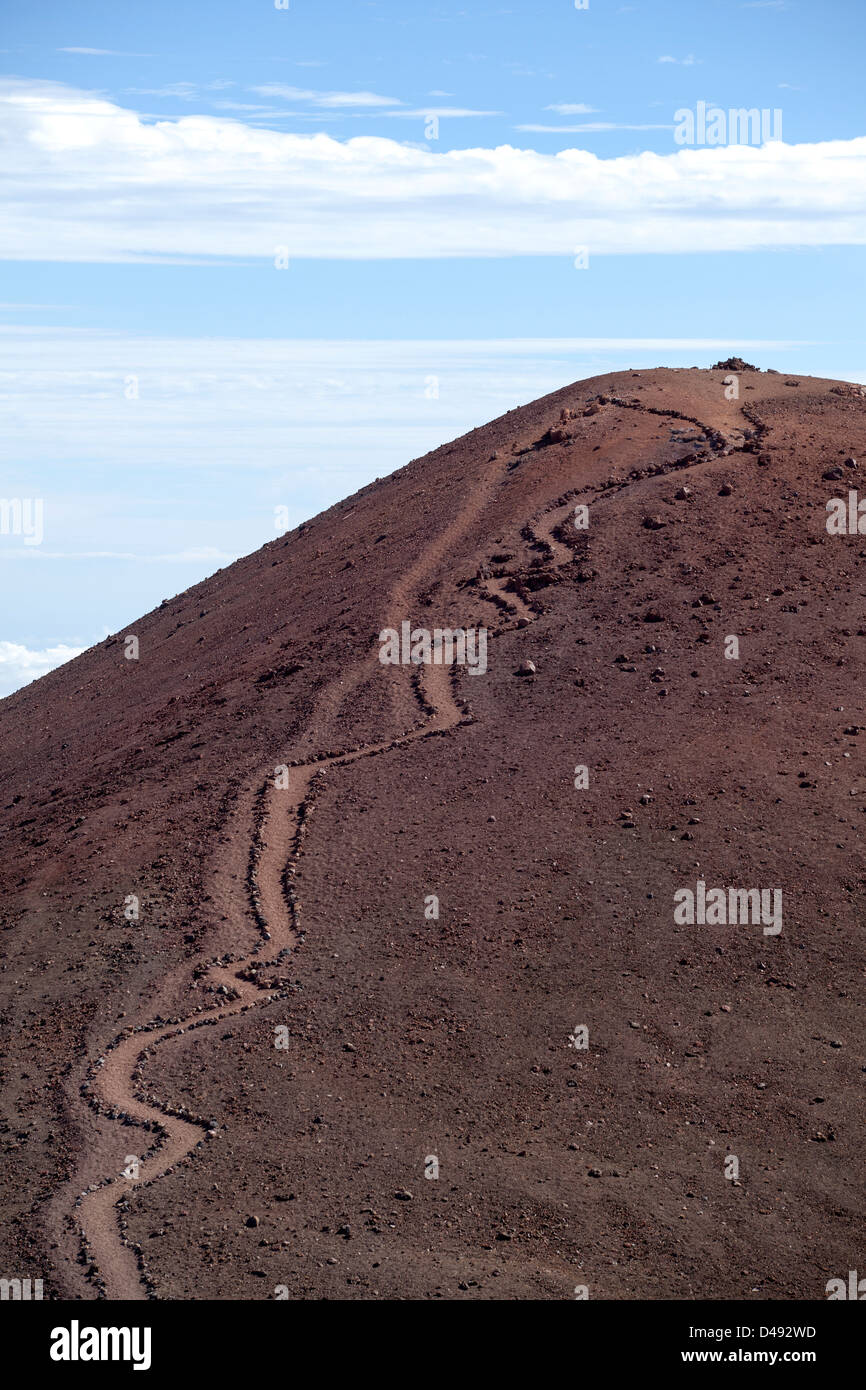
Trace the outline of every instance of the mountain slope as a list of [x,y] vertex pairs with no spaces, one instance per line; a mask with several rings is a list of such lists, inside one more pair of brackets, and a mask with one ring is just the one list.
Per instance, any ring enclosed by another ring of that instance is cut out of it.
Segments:
[[[739,370],[740,399],[727,400],[724,370],[622,373],[574,384],[442,447],[214,576],[0,705],[3,857],[4,1267],[42,1278],[58,1296],[289,1297],[571,1297],[580,1284],[594,1297],[822,1297],[826,1280],[854,1267],[862,1056],[856,1027],[863,968],[858,852],[866,789],[858,764],[864,718],[861,539],[827,534],[825,500],[847,492],[866,441],[866,401],[839,383]],[[406,620],[423,627],[488,628],[488,671],[381,665],[377,633]],[[784,927],[686,925],[674,920],[674,893],[698,882],[782,891]],[[585,531],[572,523],[578,504],[590,508]],[[739,1178],[725,1177],[726,1153],[739,1159]],[[589,1048],[569,1045],[583,1024]]]

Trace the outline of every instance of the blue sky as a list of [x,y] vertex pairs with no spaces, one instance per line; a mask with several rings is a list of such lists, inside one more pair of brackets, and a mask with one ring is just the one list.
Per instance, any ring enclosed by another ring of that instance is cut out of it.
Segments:
[[[0,405],[4,442],[0,497],[44,499],[44,533],[38,545],[12,530],[0,535],[0,696],[275,534],[275,507],[284,506],[291,525],[448,438],[568,381],[616,367],[707,364],[734,351],[784,370],[866,381],[862,295],[866,208],[866,128],[862,78],[866,9],[858,0],[610,4],[547,0],[503,6],[291,1],[126,4],[46,1],[0,14],[0,170],[6,214],[0,232]],[[683,146],[676,141],[677,114],[699,104],[782,112],[781,142]]]

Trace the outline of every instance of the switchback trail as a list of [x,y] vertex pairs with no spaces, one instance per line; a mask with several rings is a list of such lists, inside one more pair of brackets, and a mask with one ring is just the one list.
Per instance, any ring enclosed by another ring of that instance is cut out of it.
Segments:
[[[288,981],[282,978],[283,963],[301,942],[300,911],[293,884],[311,804],[313,783],[337,767],[403,747],[419,739],[446,734],[470,718],[456,700],[449,666],[412,667],[412,681],[402,679],[402,667],[391,673],[394,713],[408,731],[399,736],[318,758],[312,750],[339,721],[340,708],[358,685],[378,667],[378,651],[371,652],[331,683],[321,695],[299,747],[303,753],[277,781],[273,769],[241,798],[241,810],[255,809],[254,842],[248,886],[263,936],[242,959],[201,960],[193,969],[203,986],[226,1000],[214,1009],[200,1004],[184,1017],[130,1025],[94,1064],[81,1092],[97,1111],[129,1129],[130,1139],[118,1143],[115,1170],[80,1194],[72,1180],[65,1215],[61,1203],[53,1218],[73,1221],[79,1232],[91,1282],[102,1297],[137,1300],[154,1295],[141,1254],[124,1235],[122,1219],[130,1191],[158,1180],[218,1133],[215,1123],[145,1096],[142,1073],[149,1054],[161,1043],[289,995]],[[469,500],[396,583],[389,598],[387,624],[395,626],[408,617],[421,586],[485,510],[507,472],[500,462],[488,470]],[[479,580],[478,595],[505,619],[489,632],[491,639],[531,622],[535,611],[517,591],[520,576],[501,574]],[[548,568],[559,569],[575,561],[575,552],[555,536],[577,497],[602,490],[577,488],[548,507],[527,529],[529,539],[546,551]],[[138,1126],[157,1136],[148,1152],[134,1156],[125,1153]],[[188,994],[190,965],[188,961],[171,972],[161,987],[161,995],[182,984]]]
[[[162,1177],[218,1132],[209,1122],[142,1096],[142,1070],[153,1047],[197,1028],[211,1026],[255,1006],[289,995],[279,976],[284,959],[300,944],[299,910],[292,884],[305,828],[312,783],[333,768],[401,747],[419,739],[449,732],[467,718],[455,700],[449,666],[425,666],[420,690],[404,680],[395,704],[408,716],[406,690],[418,718],[419,704],[427,716],[422,724],[399,736],[337,754],[293,763],[277,785],[272,771],[259,793],[262,808],[251,887],[264,938],[241,960],[201,962],[198,974],[228,1002],[213,1010],[199,1006],[184,1018],[129,1027],[93,1066],[82,1090],[95,1110],[125,1126],[140,1126],[158,1136],[155,1146],[142,1155],[120,1154],[133,1143],[118,1144],[117,1170],[76,1197],[71,1214],[78,1229],[91,1279],[102,1296],[114,1299],[142,1299],[152,1294],[141,1253],[124,1237],[121,1215],[131,1192]],[[421,582],[446,558],[450,548],[483,512],[502,477],[500,464],[475,488],[470,501],[399,579],[389,598],[387,623],[396,625],[410,614],[411,603]],[[304,743],[320,742],[325,729],[336,722],[341,705],[362,680],[379,666],[377,650],[332,682],[320,698]],[[167,986],[189,981],[190,963],[185,961],[163,984],[161,993],[169,993]],[[272,985],[259,984],[258,976],[278,976]]]

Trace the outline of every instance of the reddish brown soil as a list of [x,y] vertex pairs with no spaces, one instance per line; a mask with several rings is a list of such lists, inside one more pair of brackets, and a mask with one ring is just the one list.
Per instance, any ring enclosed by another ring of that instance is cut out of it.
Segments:
[[[851,459],[866,457],[866,399],[837,383],[742,370],[740,401],[726,401],[722,371],[654,371],[583,381],[497,420],[381,481],[132,624],[141,657],[126,661],[121,633],[0,704],[2,872],[2,1273],[40,1278],[59,1297],[289,1298],[569,1298],[580,1284],[595,1298],[823,1298],[826,1281],[857,1267],[863,1082],[861,817],[866,807],[862,537],[827,535],[825,501],[858,485]],[[380,666],[376,634],[406,618],[421,626],[487,626],[488,673]],[[696,883],[783,889],[784,927],[676,925],[673,894]],[[587,532],[570,523],[578,502],[591,508]],[[588,1051],[568,1046],[578,1024],[589,1028]],[[273,785],[277,765],[292,764],[287,790]],[[589,789],[574,789],[575,765],[589,766]],[[740,660],[724,659],[727,635],[739,636]],[[140,897],[140,921],[124,919],[129,894]],[[739,1158],[739,1182],[725,1178],[725,1154]],[[439,920],[424,917],[427,894],[439,895]],[[132,1155],[141,1160],[138,1180],[120,1175]]]

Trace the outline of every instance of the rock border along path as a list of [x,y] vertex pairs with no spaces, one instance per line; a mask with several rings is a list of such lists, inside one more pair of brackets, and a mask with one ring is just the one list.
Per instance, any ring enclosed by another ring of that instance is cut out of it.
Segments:
[[[424,723],[399,737],[334,754],[297,761],[288,767],[287,787],[276,788],[273,771],[254,797],[258,821],[251,859],[248,885],[263,937],[243,960],[202,960],[195,971],[229,999],[225,1007],[197,1009],[185,1017],[126,1028],[91,1068],[80,1092],[97,1112],[127,1126],[139,1126],[158,1135],[157,1143],[138,1157],[138,1177],[126,1178],[120,1170],[76,1196],[71,1212],[97,1294],[114,1299],[140,1299],[155,1295],[140,1252],[123,1233],[123,1213],[129,1193],[166,1175],[218,1132],[216,1124],[143,1094],[143,1069],[154,1046],[197,1028],[211,1026],[260,1004],[289,996],[287,987],[258,985],[256,975],[277,971],[302,940],[299,907],[292,885],[316,782],[331,768],[399,748],[419,739],[446,733],[469,718],[456,702],[448,667],[425,667],[425,681],[410,684],[413,697],[426,715]],[[409,571],[400,577],[389,598],[389,611],[403,619],[419,584],[484,510],[502,477],[498,466],[476,487],[470,504],[431,542]],[[333,723],[344,700],[379,662],[377,652],[331,683],[318,702],[307,741],[320,738],[323,725]],[[173,983],[187,982],[191,963],[186,962],[172,973]]]
[[[279,975],[284,961],[301,943],[300,911],[293,883],[315,789],[331,769],[396,749],[422,738],[445,734],[473,718],[458,705],[449,667],[431,665],[412,672],[412,680],[393,683],[394,711],[406,717],[407,693],[425,720],[401,736],[338,753],[298,760],[288,767],[288,787],[276,788],[273,771],[252,796],[255,825],[247,887],[263,937],[243,959],[200,960],[193,973],[228,998],[225,1006],[209,1009],[200,1005],[185,1017],[128,1027],[95,1062],[81,1088],[82,1097],[102,1116],[157,1134],[156,1144],[139,1157],[138,1178],[127,1178],[119,1171],[77,1195],[68,1214],[77,1227],[91,1282],[99,1296],[115,1299],[140,1299],[157,1296],[146,1270],[142,1252],[127,1239],[122,1226],[129,1193],[166,1176],[218,1133],[216,1122],[191,1115],[182,1107],[172,1107],[144,1093],[143,1071],[153,1047],[192,1030],[213,1025],[263,1003],[289,997],[290,991],[278,978],[271,986],[257,983],[259,974]],[[488,473],[472,495],[471,503],[435,538],[393,588],[388,603],[392,623],[408,615],[419,586],[485,509],[514,462],[505,460]],[[612,486],[576,488],[558,499],[525,527],[524,538],[547,551],[555,570],[575,562],[576,554],[554,535],[579,497],[616,493],[637,478],[627,478]],[[490,632],[491,639],[530,623],[537,614],[509,585],[521,577],[507,573],[479,581],[480,597],[510,618]],[[345,699],[377,665],[377,652],[331,683],[320,698],[304,742],[319,741],[324,726],[333,724]],[[609,397],[608,404],[687,420],[704,430],[714,452],[638,474],[642,477],[685,468],[720,457],[727,442],[720,433],[676,412],[635,405]],[[189,983],[189,961],[171,973],[168,984]]]

